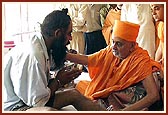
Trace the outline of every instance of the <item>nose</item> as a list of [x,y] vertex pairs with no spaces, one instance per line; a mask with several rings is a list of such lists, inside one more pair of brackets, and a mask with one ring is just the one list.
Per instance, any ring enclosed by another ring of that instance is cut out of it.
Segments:
[[156,15],[156,11],[154,10],[150,11],[152,12],[152,15]]
[[117,48],[117,47],[116,43],[112,43],[112,49],[116,50]]

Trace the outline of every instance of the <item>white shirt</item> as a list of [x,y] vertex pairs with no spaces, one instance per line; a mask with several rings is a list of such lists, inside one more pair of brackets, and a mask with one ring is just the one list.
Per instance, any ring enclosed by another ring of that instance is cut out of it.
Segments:
[[105,4],[88,4],[88,9],[86,17],[86,32],[91,32],[95,31],[102,30],[101,22],[100,17],[100,12],[101,8],[105,6]]
[[86,31],[85,22],[87,12],[88,8],[87,4],[70,4],[69,8],[68,12],[69,10],[69,15],[71,16],[73,27],[73,31],[76,32],[82,32]]
[[4,60],[4,92],[3,94],[4,110],[12,110],[14,107],[23,105],[23,101],[26,105],[31,106],[44,106],[48,101],[49,100],[51,91],[50,90],[47,86],[48,84],[47,72],[49,69],[49,57],[48,55],[46,46],[44,41],[40,34],[39,34],[35,36],[30,40],[13,48],[9,53],[5,55]]

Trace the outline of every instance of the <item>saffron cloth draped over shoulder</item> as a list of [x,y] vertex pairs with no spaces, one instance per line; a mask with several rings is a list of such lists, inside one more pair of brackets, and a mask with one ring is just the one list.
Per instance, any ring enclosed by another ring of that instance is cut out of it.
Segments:
[[165,53],[164,42],[164,22],[160,21],[157,27],[157,31],[158,33],[157,34],[160,40],[160,43],[162,51],[162,60],[163,62],[161,64],[163,65],[161,66],[163,71],[164,71],[164,58]]
[[110,93],[114,91],[118,91],[126,88],[132,85],[141,81],[152,73],[152,67],[155,66],[159,68],[160,68],[158,63],[151,59],[150,58],[146,50],[144,50],[137,45],[136,44],[135,50],[125,59],[120,62],[120,59],[116,57],[112,54],[112,48],[111,46],[107,46],[106,48],[101,50],[101,51],[96,53],[89,56],[88,61],[88,68],[89,74],[91,78],[91,81],[81,81],[77,84],[76,88],[87,97],[91,99],[102,98],[107,97]]

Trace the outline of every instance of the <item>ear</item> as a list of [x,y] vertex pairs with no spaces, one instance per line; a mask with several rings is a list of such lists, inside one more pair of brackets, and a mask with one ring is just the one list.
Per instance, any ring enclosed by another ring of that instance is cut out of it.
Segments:
[[136,43],[134,42],[132,42],[131,45],[130,52],[134,51]]
[[61,29],[59,29],[55,30],[55,34],[54,32],[56,38],[61,36],[62,34]]
[[135,48],[136,43],[134,42],[132,42],[132,47]]

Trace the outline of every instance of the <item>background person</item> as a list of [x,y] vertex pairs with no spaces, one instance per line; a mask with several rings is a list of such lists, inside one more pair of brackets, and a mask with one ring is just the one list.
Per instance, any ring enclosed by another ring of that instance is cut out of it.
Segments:
[[101,8],[102,8],[106,5],[104,4],[88,4],[88,8],[86,18],[85,20],[86,30],[84,33],[85,43],[85,54],[88,55],[86,54],[91,54],[96,52],[106,47],[107,45],[105,41],[104,37],[102,33],[102,29],[100,16],[100,12]]
[[123,4],[121,12],[121,15],[120,20],[125,21],[127,21],[141,25],[140,26],[140,28],[138,36],[136,40],[136,41],[139,45],[139,46],[148,51],[149,55],[153,60],[154,58],[156,49],[155,42],[155,27],[154,25],[152,16],[151,11],[150,4],[138,4],[132,3],[130,4]]
[[86,27],[85,22],[87,10],[88,6],[87,8],[87,4],[70,4],[69,12],[70,18],[71,16],[73,26],[72,29],[72,40],[71,40],[69,45],[68,46],[67,45],[68,49],[73,49],[77,51],[79,53],[84,54],[85,44],[84,33],[82,33],[86,31]]
[[[164,4],[151,4],[153,18],[154,18],[156,30],[156,38],[159,39],[159,44],[155,54],[155,60],[159,62],[160,62],[162,69],[163,72],[164,72],[164,59],[165,53],[164,38]],[[163,83],[164,85],[163,81],[164,83],[164,75],[161,75],[162,79],[161,77],[162,81],[162,88],[161,86],[162,95],[163,103],[164,101],[164,88]],[[163,74],[165,74],[163,73],[161,73]]]

